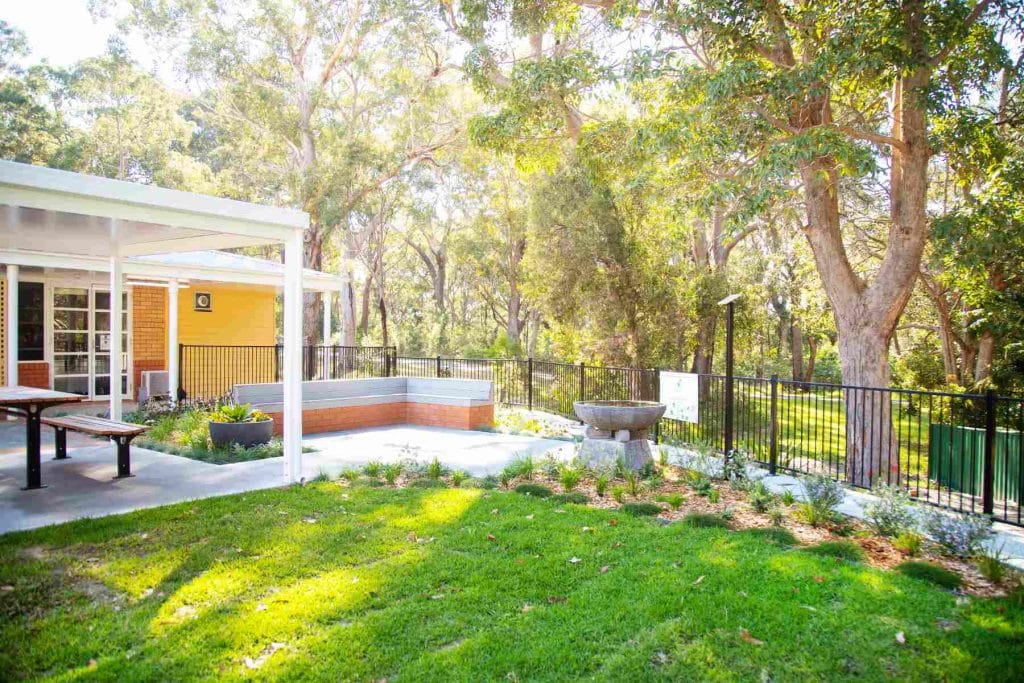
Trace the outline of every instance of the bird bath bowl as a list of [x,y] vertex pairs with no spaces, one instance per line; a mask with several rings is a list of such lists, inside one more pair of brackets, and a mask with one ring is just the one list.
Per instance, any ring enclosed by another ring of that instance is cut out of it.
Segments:
[[581,459],[590,467],[613,465],[620,461],[629,469],[636,471],[653,461],[648,438],[649,429],[661,418],[667,408],[664,404],[647,401],[611,401],[580,401],[574,403],[574,410],[578,418],[588,425],[580,454]]

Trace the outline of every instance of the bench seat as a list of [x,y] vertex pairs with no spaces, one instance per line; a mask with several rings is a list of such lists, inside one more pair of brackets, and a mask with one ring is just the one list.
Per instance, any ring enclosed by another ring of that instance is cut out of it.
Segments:
[[[388,377],[344,380],[321,380],[302,383],[303,432],[311,433],[406,423],[467,429],[493,425],[492,385],[490,381],[441,378]],[[275,418],[275,433],[281,433],[283,406],[283,383],[235,385],[231,398],[237,403],[248,403]]]
[[41,422],[55,429],[55,459],[60,460],[68,459],[66,435],[68,429],[96,436],[107,436],[117,444],[117,478],[123,478],[132,476],[130,472],[130,443],[137,436],[148,430],[148,426],[112,420],[105,418],[83,415],[71,415],[58,417],[42,417]]

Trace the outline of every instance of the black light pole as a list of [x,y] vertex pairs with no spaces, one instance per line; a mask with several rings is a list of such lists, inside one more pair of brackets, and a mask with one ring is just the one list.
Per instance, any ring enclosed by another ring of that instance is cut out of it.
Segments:
[[726,354],[724,431],[724,453],[728,458],[733,449],[733,432],[734,396],[733,386],[734,366],[733,341],[734,303],[741,295],[733,294],[717,303],[727,307],[726,330]]

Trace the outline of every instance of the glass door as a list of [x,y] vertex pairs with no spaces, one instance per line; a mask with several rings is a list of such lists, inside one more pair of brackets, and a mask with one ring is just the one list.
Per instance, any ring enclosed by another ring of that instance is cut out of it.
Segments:
[[90,377],[90,340],[89,289],[80,288],[55,287],[53,291],[53,314],[54,318],[53,335],[53,378],[55,390],[89,396],[91,384]]
[[[111,391],[110,362],[111,320],[109,290],[93,288],[91,294],[92,302],[92,397],[97,399],[109,398]],[[122,354],[120,390],[122,395],[127,394],[128,388],[128,295],[124,292],[122,303],[122,329],[121,344]]]

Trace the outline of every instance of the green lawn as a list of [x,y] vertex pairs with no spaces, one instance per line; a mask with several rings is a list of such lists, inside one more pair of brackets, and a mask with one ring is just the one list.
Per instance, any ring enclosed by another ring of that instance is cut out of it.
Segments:
[[345,488],[335,482],[184,504],[0,537],[0,671],[3,677],[63,680],[173,680],[252,677],[298,680],[561,680],[585,677],[606,680],[783,680],[806,679],[1019,680],[1024,677],[1024,609],[1004,601],[971,599],[958,606],[956,595],[909,577],[773,544],[754,533],[670,525],[505,493],[465,489]]

